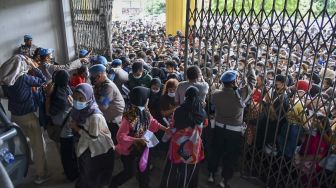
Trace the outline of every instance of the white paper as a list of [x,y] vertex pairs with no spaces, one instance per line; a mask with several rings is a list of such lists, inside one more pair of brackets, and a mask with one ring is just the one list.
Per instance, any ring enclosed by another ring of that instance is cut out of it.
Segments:
[[143,138],[147,140],[147,147],[150,148],[155,147],[159,142],[159,141],[154,134],[154,133],[148,130],[144,133]]

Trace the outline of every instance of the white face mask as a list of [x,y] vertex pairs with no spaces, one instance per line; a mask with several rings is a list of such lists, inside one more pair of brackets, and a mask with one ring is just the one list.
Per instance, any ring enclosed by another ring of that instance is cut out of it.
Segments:
[[168,92],[168,96],[171,97],[175,97],[175,93]]
[[142,111],[146,108],[142,106],[141,106],[137,106],[137,108],[141,111]]
[[136,79],[140,79],[141,78],[141,74],[140,76],[134,76],[134,75],[132,76]]
[[151,91],[156,94],[157,92],[158,94],[160,90],[158,89],[159,90],[153,89]]

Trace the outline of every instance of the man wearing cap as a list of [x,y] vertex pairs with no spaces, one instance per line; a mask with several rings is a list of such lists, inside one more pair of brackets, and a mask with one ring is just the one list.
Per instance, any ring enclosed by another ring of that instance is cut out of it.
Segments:
[[108,62],[106,58],[103,56],[99,55],[96,57],[91,59],[91,60],[94,66],[96,64],[101,64],[105,66],[106,66]]
[[90,48],[90,50],[82,49],[79,51],[79,58],[85,58],[89,57],[92,51]]
[[33,57],[34,52],[37,48],[38,47],[33,44],[32,43],[32,36],[27,34],[25,35],[24,36],[24,43],[26,44],[22,44],[19,49],[19,53],[27,56],[31,58]]
[[118,88],[112,81],[108,79],[105,66],[101,64],[97,64],[92,66],[89,70],[91,83],[94,87],[95,98],[100,109],[102,111],[112,135],[113,140],[116,144],[116,135],[119,128],[124,110],[125,106],[124,100]]
[[40,65],[39,67],[47,78],[48,81],[51,81],[52,76],[55,71],[62,69],[69,71],[71,71],[80,68],[83,64],[87,64],[88,63],[88,59],[86,57],[78,59],[75,60],[64,65],[55,65],[52,61],[52,54],[54,51],[53,49],[43,48],[39,50],[40,61]]
[[214,175],[217,170],[219,160],[222,160],[222,179],[219,184],[221,188],[225,188],[230,187],[228,183],[232,178],[233,176],[235,166],[239,158],[241,147],[242,142],[243,120],[243,114],[245,106],[244,101],[238,88],[237,80],[238,72],[231,70],[224,72],[221,78],[221,82],[223,83],[223,88],[214,92],[212,96],[211,101],[215,108],[215,128],[211,151],[209,158],[209,167],[210,175],[208,181],[210,182],[214,182]]
[[111,64],[111,67],[109,72],[109,76],[110,80],[112,80],[116,85],[121,92],[122,89],[122,85],[127,83],[128,79],[128,73],[124,70],[122,68],[122,60],[120,59],[114,59]]

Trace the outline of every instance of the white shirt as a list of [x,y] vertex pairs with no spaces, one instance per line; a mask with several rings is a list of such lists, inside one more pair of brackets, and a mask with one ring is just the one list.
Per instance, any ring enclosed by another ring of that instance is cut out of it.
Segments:
[[114,149],[114,144],[111,138],[111,134],[106,123],[106,121],[102,114],[94,114],[87,118],[85,124],[81,125],[84,128],[79,131],[80,137],[78,144],[77,151],[77,157],[81,156],[87,149],[89,149],[91,153],[91,157],[93,157],[106,153],[112,148]]
[[175,96],[175,102],[180,105],[184,102],[185,98],[185,94],[187,89],[191,86],[194,86],[199,89],[199,96],[201,100],[205,103],[206,95],[208,94],[209,86],[207,82],[200,82],[192,83],[188,81],[183,81],[178,85]]

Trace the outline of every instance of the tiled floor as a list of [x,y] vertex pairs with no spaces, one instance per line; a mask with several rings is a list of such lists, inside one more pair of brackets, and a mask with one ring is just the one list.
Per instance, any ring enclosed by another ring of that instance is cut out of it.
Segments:
[[[20,184],[15,187],[19,188],[36,188],[34,187],[43,188],[69,188],[74,187],[74,184],[66,180],[63,174],[63,171],[59,156],[55,143],[48,138],[47,134],[44,134],[46,145],[48,164],[49,170],[51,174],[51,179],[47,182],[41,185],[37,185],[33,183],[34,166],[30,166],[28,176]],[[165,161],[165,154],[158,154],[153,161],[154,167],[151,172],[151,184],[152,188],[156,188],[160,186],[159,185]],[[239,177],[239,173],[236,173],[235,176],[230,184],[232,188],[255,188],[262,187],[257,185],[243,179]],[[201,167],[199,174],[199,188],[210,188],[214,187],[218,188],[219,186],[215,184],[207,184],[207,177],[208,173],[206,169],[206,163],[203,163]],[[120,188],[138,188],[136,178],[132,178],[131,180]],[[120,160],[116,158],[114,173],[116,173],[123,169]],[[7,107],[7,100],[1,100],[2,104]]]
[[[33,182],[34,167],[31,165],[28,176],[21,184],[16,187],[19,188],[33,188],[37,187],[42,188],[68,188],[73,187],[73,183],[67,181],[62,173],[62,168],[57,150],[55,144],[50,140],[46,137],[46,143],[48,162],[48,166],[52,176],[50,180],[44,184],[40,185],[35,185]],[[156,157],[153,163],[154,167],[151,173],[151,184],[153,188],[159,187],[159,185],[162,173],[162,169],[164,165],[164,155],[160,155],[161,157]],[[247,181],[239,177],[239,173],[236,173],[234,178],[231,183],[231,188],[257,188],[258,186]],[[202,169],[201,167],[200,173],[199,188],[219,187],[218,185],[214,185],[208,184],[206,180],[207,178],[206,164],[202,164]],[[138,187],[137,184],[136,179],[132,178],[128,183],[120,188],[134,188]],[[115,173],[119,172],[122,168],[120,160],[116,158],[116,164],[114,172]]]

